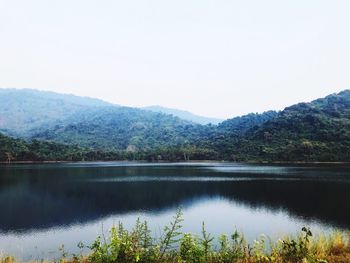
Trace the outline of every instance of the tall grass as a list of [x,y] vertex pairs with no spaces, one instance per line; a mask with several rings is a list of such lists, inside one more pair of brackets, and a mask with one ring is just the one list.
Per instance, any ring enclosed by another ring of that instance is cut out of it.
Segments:
[[[62,247],[62,257],[54,262],[85,263],[91,262],[102,263],[132,262],[147,263],[159,263],[163,262],[180,263],[229,263],[233,262],[244,263],[263,263],[272,262],[283,263],[287,262],[292,263],[350,262],[350,245],[348,233],[335,232],[331,234],[314,236],[310,230],[304,227],[297,235],[284,237],[276,241],[271,240],[264,235],[250,244],[246,240],[242,234],[236,231],[229,236],[224,234],[217,238],[217,245],[213,245],[214,237],[207,233],[203,222],[201,235],[181,232],[183,219],[181,210],[178,210],[170,224],[164,227],[162,235],[158,238],[153,237],[146,221],[142,222],[138,219],[133,229],[127,231],[121,222],[110,229],[108,236],[100,236],[90,245],[86,246],[81,243],[77,246],[81,248],[88,248],[90,252],[86,255],[74,255],[69,257]],[[2,259],[1,263],[11,263],[16,262],[12,257]]]

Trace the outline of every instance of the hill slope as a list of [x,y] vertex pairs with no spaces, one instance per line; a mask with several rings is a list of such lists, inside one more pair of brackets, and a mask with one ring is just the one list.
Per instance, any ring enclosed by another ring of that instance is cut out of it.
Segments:
[[85,112],[66,120],[64,125],[57,125],[52,128],[33,135],[33,138],[44,140],[50,140],[62,143],[71,144],[76,144],[82,147],[86,147],[103,150],[125,150],[134,152],[141,151],[151,151],[168,148],[179,147],[195,147],[212,151],[210,144],[216,138],[237,138],[244,135],[248,130],[258,127],[268,120],[272,119],[277,113],[272,111],[260,114],[250,114],[228,120],[218,126],[210,125],[199,125],[170,115],[141,110],[136,108],[122,107],[116,108],[112,107],[108,108],[105,107]]
[[333,94],[323,98],[315,100],[309,103],[300,103],[287,108],[282,111],[275,117],[259,126],[247,131],[243,138],[226,138],[213,141],[211,146],[222,153],[226,159],[250,160],[291,161],[350,161],[350,91],[346,90],[337,94]]
[[113,107],[107,107],[86,111],[78,115],[74,115],[72,119],[67,119],[64,125],[57,125],[51,129],[35,134],[33,138],[44,140],[52,140],[58,142],[72,144],[78,144],[79,146],[88,147],[105,150],[125,150],[130,151],[147,150],[165,147],[184,146],[199,137],[206,134],[207,127],[191,123],[169,115],[142,110],[134,108],[122,107],[117,108]]
[[246,132],[253,128],[256,128],[260,126],[264,123],[274,118],[278,115],[278,112],[274,111],[268,111],[260,114],[258,113],[252,113],[245,115],[226,120],[219,124],[218,127],[218,131],[229,136],[242,136],[246,134]]

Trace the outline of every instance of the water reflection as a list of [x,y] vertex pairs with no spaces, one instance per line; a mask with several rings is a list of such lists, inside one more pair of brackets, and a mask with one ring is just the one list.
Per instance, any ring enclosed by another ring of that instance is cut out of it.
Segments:
[[[225,164],[190,164],[163,165],[119,163],[105,163],[83,164],[28,165],[0,166],[0,244],[10,244],[20,237],[22,242],[16,240],[16,244],[22,244],[22,250],[26,245],[26,240],[35,238],[45,249],[45,243],[53,245],[50,241],[54,234],[56,245],[62,235],[62,241],[75,240],[74,246],[87,235],[89,240],[96,236],[102,221],[110,225],[113,220],[120,219],[129,225],[140,215],[151,220],[154,226],[167,224],[177,207],[181,205],[185,208],[186,225],[189,231],[194,231],[199,227],[202,220],[206,220],[214,234],[231,230],[234,225],[242,227],[245,233],[252,236],[258,233],[272,234],[272,229],[295,230],[302,225],[312,225],[316,228],[337,227],[350,228],[350,208],[347,200],[350,200],[350,184],[349,166],[268,166]],[[31,251],[35,256],[39,253]]]

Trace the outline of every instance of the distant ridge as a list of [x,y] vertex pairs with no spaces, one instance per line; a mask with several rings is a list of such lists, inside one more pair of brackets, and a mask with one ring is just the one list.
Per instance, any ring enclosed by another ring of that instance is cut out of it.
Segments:
[[211,124],[209,123],[216,125],[224,121],[224,119],[214,118],[207,117],[194,114],[188,111],[170,108],[155,105],[153,106],[143,107],[143,109],[151,111],[156,112],[173,115],[182,119],[194,122],[194,123],[203,124],[201,125]]
[[0,88],[0,130],[6,133],[14,136],[25,137],[30,130],[46,128],[51,123],[57,123],[77,113],[85,110],[89,108],[97,108],[109,106],[113,106],[117,107],[119,105],[114,105],[95,98],[82,97],[69,94],[63,94],[47,91],[42,91],[31,89],[4,89]]
[[[7,99],[11,99],[13,95],[14,97],[19,95],[23,96],[34,97],[44,99],[59,100],[63,100],[63,101],[78,105],[91,106],[118,106],[118,105],[106,102],[100,99],[89,97],[83,96],[79,96],[72,94],[59,93],[50,91],[45,91],[33,89],[29,89],[25,88],[26,89],[10,88],[0,88],[0,96],[7,96]],[[15,99],[19,99],[18,97]],[[3,102],[4,100],[0,101]]]

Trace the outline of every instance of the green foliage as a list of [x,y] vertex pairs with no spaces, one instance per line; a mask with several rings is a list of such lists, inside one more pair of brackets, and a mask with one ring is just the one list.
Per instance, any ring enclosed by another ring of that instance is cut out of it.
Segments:
[[230,136],[231,137],[236,136],[240,136],[245,135],[246,132],[253,128],[255,128],[259,127],[264,123],[274,118],[278,115],[278,112],[274,111],[268,111],[261,114],[253,113],[252,113],[242,116],[229,119],[223,122],[218,125],[218,131],[226,136]]
[[210,237],[212,236],[206,232],[205,228],[205,224],[203,221],[202,226],[202,237],[200,241],[203,248],[204,260],[207,260],[211,252],[212,248],[212,243],[214,239],[214,237]]
[[202,237],[200,238],[190,233],[184,233],[180,232],[182,219],[182,214],[179,209],[169,226],[165,227],[163,235],[159,239],[152,237],[146,222],[141,223],[138,219],[135,226],[131,231],[126,230],[121,223],[116,227],[112,227],[108,237],[98,237],[90,247],[91,252],[85,261],[81,258],[73,262],[104,262],[109,263],[116,262],[136,262],[159,263],[163,262],[186,263],[224,263],[239,262],[262,263],[266,262],[293,263],[306,262],[310,263],[333,262],[348,262],[347,259],[350,259],[350,244],[348,239],[344,234],[335,233],[322,239],[313,237],[310,229],[303,227],[301,232],[296,238],[288,237],[274,242],[262,235],[259,239],[255,240],[252,245],[246,242],[244,236],[236,231],[228,239],[228,235],[223,234],[218,239],[218,247],[212,245],[213,239],[205,230],[203,222],[202,227]]
[[182,259],[186,262],[205,262],[205,259],[202,247],[199,245],[199,241],[197,237],[189,233],[185,233],[181,239],[181,242],[179,252],[181,259]]
[[244,258],[247,253],[248,253],[248,249],[247,244],[244,237],[237,231],[236,231],[231,235],[231,239],[230,240],[226,234],[222,234],[219,238],[219,253],[218,255],[222,263],[223,262],[231,262]]
[[310,229],[303,227],[302,230],[303,235],[301,235],[296,239],[287,239],[282,241],[282,246],[281,251],[280,253],[283,259],[288,262],[301,262],[304,258],[309,260],[313,260],[312,254],[311,256],[309,252],[310,237],[312,237],[312,233],[311,233]]
[[167,250],[171,249],[173,245],[179,242],[181,233],[179,231],[182,227],[181,223],[183,222],[182,215],[182,210],[178,209],[172,221],[169,226],[165,226],[164,229],[164,233],[162,239],[161,237],[159,248],[160,246],[160,253],[158,259],[161,261],[164,257],[164,256],[167,251]]
[[89,257],[89,262],[99,262],[103,263],[116,262],[154,262],[159,254],[159,246],[153,246],[153,239],[150,234],[150,230],[148,228],[147,222],[142,223],[138,220],[133,230],[129,231],[125,229],[121,223],[119,223],[118,227],[112,227],[108,239],[99,237],[94,242],[89,248],[90,248],[92,252]]
[[124,153],[114,152],[109,152],[97,151],[81,148],[77,146],[68,145],[51,142],[35,140],[28,142],[20,139],[16,139],[0,134],[0,162],[27,161],[83,161],[106,160],[124,160],[132,157]]
[[108,238],[102,237],[98,237],[89,248],[91,252],[89,256],[89,262],[185,262],[203,263],[212,261],[217,262],[234,262],[247,256],[248,246],[242,234],[241,236],[236,230],[229,241],[226,235],[219,236],[219,241],[220,247],[218,251],[215,251],[212,243],[214,239],[211,235],[206,232],[204,222],[202,225],[202,236],[200,238],[190,233],[183,233],[180,231],[182,227],[181,223],[183,223],[182,212],[179,208],[171,223],[164,227],[162,236],[159,239],[153,238],[146,222],[141,223],[138,219],[134,228],[130,231],[126,230],[121,223],[116,227],[112,227]]

